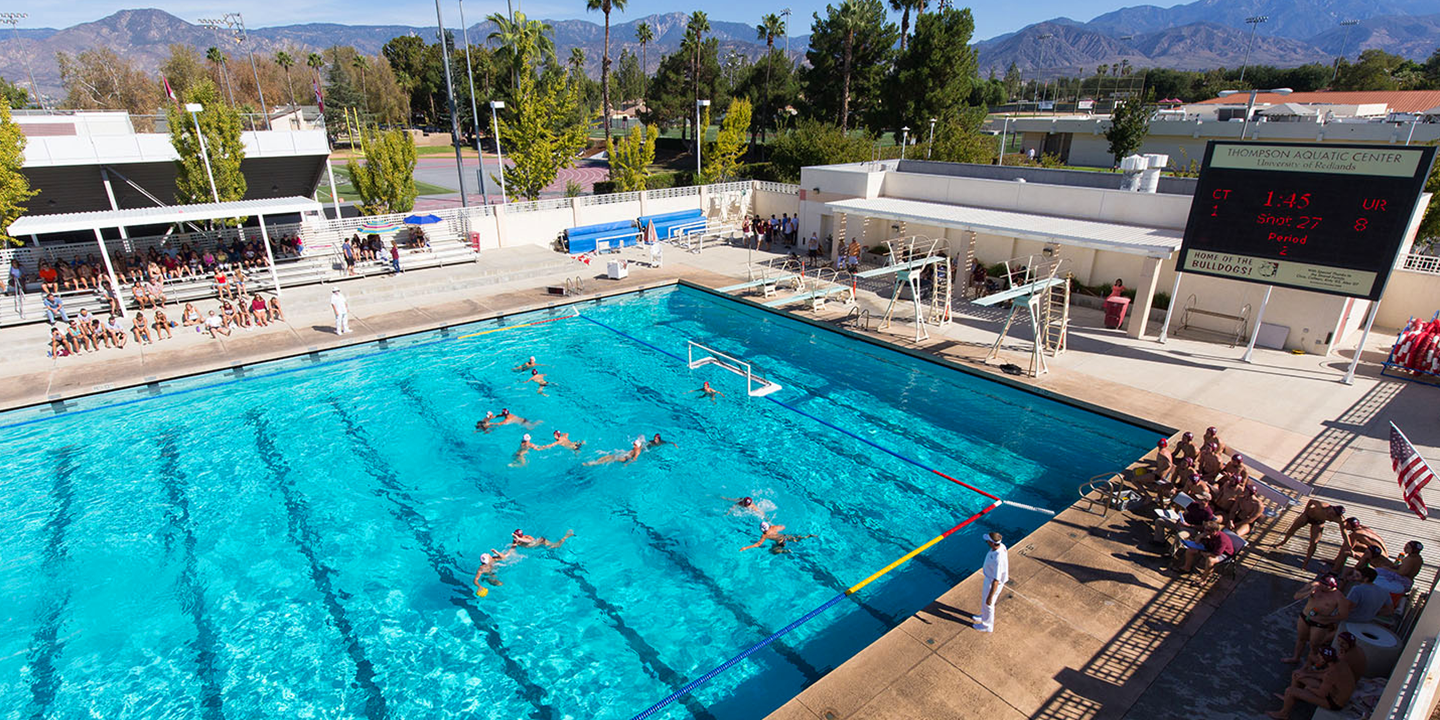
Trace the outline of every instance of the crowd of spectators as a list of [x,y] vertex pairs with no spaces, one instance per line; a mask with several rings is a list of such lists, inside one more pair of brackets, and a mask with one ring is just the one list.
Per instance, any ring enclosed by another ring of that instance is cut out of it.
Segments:
[[[1308,529],[1307,548],[1301,566],[1306,573],[1315,561],[1321,563],[1324,572],[1301,588],[1293,597],[1304,606],[1296,620],[1296,644],[1285,661],[1302,666],[1292,674],[1290,686],[1275,696],[1285,704],[1269,716],[1284,719],[1302,702],[1333,710],[1344,708],[1364,674],[1364,654],[1355,636],[1342,630],[1341,622],[1393,624],[1423,564],[1421,542],[1407,541],[1400,553],[1393,555],[1378,532],[1366,526],[1343,507],[1310,498],[1273,547],[1282,547],[1303,529]],[[1198,443],[1188,431],[1172,446],[1168,439],[1159,439],[1153,460],[1129,477],[1131,488],[1154,506],[1154,541],[1165,546],[1173,570],[1183,575],[1197,570],[1196,585],[1212,577],[1216,568],[1235,559],[1264,515],[1267,507],[1241,454],[1231,452],[1212,426]],[[1314,558],[1324,533],[1332,524],[1339,533],[1339,548],[1334,558]]]

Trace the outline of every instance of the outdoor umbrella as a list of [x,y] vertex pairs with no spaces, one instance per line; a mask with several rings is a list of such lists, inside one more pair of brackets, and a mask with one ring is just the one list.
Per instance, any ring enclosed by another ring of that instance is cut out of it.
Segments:
[[404,223],[411,225],[420,225],[438,223],[443,219],[433,214],[426,214],[424,215],[412,215],[405,218]]
[[398,230],[401,226],[399,223],[389,222],[368,221],[359,226],[359,231],[368,234],[374,233],[376,234],[394,232]]

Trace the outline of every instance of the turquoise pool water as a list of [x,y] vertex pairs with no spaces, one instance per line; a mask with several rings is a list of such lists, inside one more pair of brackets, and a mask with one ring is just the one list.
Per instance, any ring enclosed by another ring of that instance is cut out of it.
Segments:
[[[1153,442],[1148,431],[695,290],[671,288],[573,306],[587,319],[568,319],[465,339],[457,336],[573,312],[549,311],[86,398],[66,405],[0,413],[7,454],[0,511],[0,718],[628,718],[989,503],[987,499],[770,400],[746,397],[743,380],[712,366],[694,370],[635,339],[683,357],[689,338],[751,362],[785,388],[771,397],[1006,499],[1053,509],[1067,506],[1083,479],[1129,462]],[[730,670],[656,717],[760,718],[978,567],[984,553],[979,534],[997,529],[1017,538],[1047,518],[1004,506]],[[477,598],[471,583],[480,553],[505,546],[516,527],[553,538],[573,529],[575,537],[557,550],[522,550],[497,570],[504,584]],[[524,429],[513,425],[475,433],[475,420],[502,407],[541,424],[530,431],[541,444],[558,428],[585,446],[530,453],[525,467],[509,466]],[[784,554],[738,550],[760,536],[755,516],[728,513],[730,497],[756,497],[789,532],[816,534]],[[656,432],[678,444],[647,451],[633,464],[581,465]],[[553,385],[543,397],[512,368],[534,354]],[[726,394],[712,402],[692,393],[704,379]]]

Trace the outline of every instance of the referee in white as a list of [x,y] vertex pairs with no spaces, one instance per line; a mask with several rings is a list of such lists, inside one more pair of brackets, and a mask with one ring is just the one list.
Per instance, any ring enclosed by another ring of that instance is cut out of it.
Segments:
[[979,621],[973,624],[974,629],[984,632],[993,632],[995,604],[1003,587],[1008,580],[1008,562],[1007,549],[999,532],[990,532],[984,538],[990,549],[984,562],[983,571],[984,578],[982,600],[982,607]]

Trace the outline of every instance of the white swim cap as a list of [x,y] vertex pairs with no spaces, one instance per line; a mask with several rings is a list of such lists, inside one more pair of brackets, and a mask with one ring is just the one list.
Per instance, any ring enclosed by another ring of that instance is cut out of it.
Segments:
[[760,527],[762,531],[767,531],[770,527],[770,523],[765,521],[760,522]]
[[[487,411],[485,418],[487,419],[495,417],[493,411]],[[213,310],[212,313],[213,315]]]
[[530,441],[532,436],[528,433],[527,433],[523,435],[523,440],[526,441]]
[[633,445],[639,446],[644,444],[645,440],[644,436],[639,436],[633,441]]
[[492,560],[492,556],[487,553],[483,553],[480,557],[480,561],[482,565],[489,564]]

